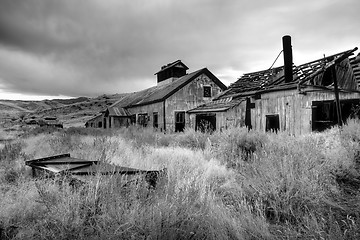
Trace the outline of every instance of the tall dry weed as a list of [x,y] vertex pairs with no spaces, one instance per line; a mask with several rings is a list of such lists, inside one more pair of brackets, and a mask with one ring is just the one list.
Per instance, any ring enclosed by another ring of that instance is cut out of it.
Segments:
[[[300,238],[311,239],[358,239],[360,231],[359,224],[359,190],[358,181],[359,143],[356,137],[359,124],[355,121],[345,126],[341,130],[334,128],[322,133],[315,133],[298,137],[272,133],[268,134],[236,128],[210,134],[197,132],[188,129],[184,133],[172,134],[134,128],[102,133],[88,134],[75,129],[29,136],[21,147],[23,154],[35,158],[69,152],[73,157],[111,162],[119,165],[147,169],[166,169],[166,174],[155,188],[149,188],[143,178],[129,180],[122,176],[94,176],[87,184],[75,189],[69,186],[66,181],[34,180],[21,178],[16,187],[2,181],[3,210],[0,216],[3,227],[18,226],[16,237],[28,236],[38,239],[292,239]],[[24,208],[25,204],[27,211],[12,211]]]

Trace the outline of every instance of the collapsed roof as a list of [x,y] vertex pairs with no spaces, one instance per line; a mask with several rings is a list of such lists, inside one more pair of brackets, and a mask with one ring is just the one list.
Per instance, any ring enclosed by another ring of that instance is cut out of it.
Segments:
[[289,83],[285,83],[284,68],[283,66],[266,70],[255,72],[245,74],[241,77],[217,98],[234,97],[247,94],[250,95],[258,91],[270,89],[280,89],[290,85],[294,86],[307,83],[307,84],[315,86],[331,86],[332,83],[323,82],[323,77],[327,70],[334,66],[342,70],[337,72],[342,76],[338,76],[339,82],[339,88],[344,89],[358,89],[357,82],[360,81],[360,76],[359,55],[354,58],[349,58],[357,48],[339,53],[313,61],[297,66],[293,65],[293,81]]
[[358,83],[360,83],[360,54],[355,57],[349,58],[357,48],[342,52],[326,57],[297,66],[293,65],[293,82],[285,83],[284,66],[245,74],[232,84],[230,85],[228,89],[211,102],[199,106],[187,112],[189,113],[216,112],[226,111],[238,105],[245,100],[243,97],[251,96],[266,91],[272,91],[293,88],[300,88],[307,85],[322,87],[332,87],[333,83],[324,81],[324,74],[332,67],[336,66],[339,70],[337,70],[339,89],[358,90],[359,88]]

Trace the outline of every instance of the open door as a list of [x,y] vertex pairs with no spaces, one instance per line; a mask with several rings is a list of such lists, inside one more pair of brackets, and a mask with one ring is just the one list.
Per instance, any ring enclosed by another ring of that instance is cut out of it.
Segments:
[[178,111],[180,112],[175,112],[175,132],[183,132],[185,128],[185,111]]
[[216,130],[216,114],[212,113],[208,114],[197,114],[196,117],[196,127],[195,127],[197,131],[207,132],[209,131],[211,132]]
[[[334,100],[327,100],[323,101],[312,101],[312,131],[323,131],[336,125],[338,122],[336,107],[336,104]],[[342,122],[346,122],[347,118],[360,118],[360,99],[345,99],[340,101],[340,105],[342,116]]]
[[252,106],[255,105],[251,103],[250,98],[246,98],[246,104],[245,121],[245,126],[249,129],[247,130],[251,130],[252,129],[251,118],[251,108],[255,108]]

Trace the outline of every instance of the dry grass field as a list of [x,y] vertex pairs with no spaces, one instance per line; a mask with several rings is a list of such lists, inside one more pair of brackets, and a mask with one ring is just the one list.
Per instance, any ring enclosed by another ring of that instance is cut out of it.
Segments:
[[[360,167],[360,122],[353,120],[341,129],[333,128],[325,132],[296,137],[272,133],[266,134],[237,128],[211,134],[195,132],[189,129],[179,134],[165,134],[148,129],[130,128],[111,131],[77,128],[69,128],[61,130],[34,129],[0,147],[0,226],[3,238],[14,239],[360,239],[360,233]],[[125,166],[147,169],[167,168],[167,174],[159,182],[155,189],[150,188],[141,180],[124,186],[119,184],[119,176],[94,176],[90,183],[74,189],[64,182],[59,184],[58,179],[32,179],[23,161],[63,153],[71,153],[72,156],[89,160],[101,160]]]

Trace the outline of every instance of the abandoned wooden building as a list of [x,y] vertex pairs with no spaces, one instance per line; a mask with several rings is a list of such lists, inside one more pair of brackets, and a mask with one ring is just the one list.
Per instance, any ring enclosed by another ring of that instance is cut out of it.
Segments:
[[292,63],[291,38],[286,35],[283,39],[284,51],[284,66],[256,72],[245,74],[211,102],[202,105],[187,112],[190,116],[190,124],[198,129],[206,127],[219,130],[233,126],[245,126],[260,131],[285,131],[292,135],[298,135],[315,131],[320,131],[332,126],[343,123],[348,118],[354,114],[359,114],[359,110],[360,96],[359,86],[360,80],[360,55],[352,57],[357,48],[297,66]]
[[99,115],[86,122],[86,127],[114,128],[125,127],[134,124],[143,126],[156,128],[162,131],[183,131],[185,127],[189,126],[190,122],[189,116],[186,112],[203,104],[210,102],[214,96],[219,95],[222,91],[226,90],[226,86],[213,74],[206,68],[187,74],[188,67],[182,61],[178,60],[164,66],[155,74],[157,77],[157,85],[153,87],[137,92],[129,94],[124,97],[110,106]]
[[85,127],[98,128],[103,128],[103,114],[99,114],[95,116],[90,119],[85,123]]

